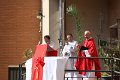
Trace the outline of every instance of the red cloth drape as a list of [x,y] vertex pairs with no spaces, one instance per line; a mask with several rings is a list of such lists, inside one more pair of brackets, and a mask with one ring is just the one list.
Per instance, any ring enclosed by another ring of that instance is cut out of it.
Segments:
[[[32,73],[31,80],[42,80],[43,74],[43,68],[45,64],[44,61],[44,56],[48,54],[48,56],[57,56],[57,51],[49,47],[49,45],[45,44],[43,45],[38,45],[36,46],[36,50],[32,60]],[[52,52],[53,52],[53,53],[52,54]]]

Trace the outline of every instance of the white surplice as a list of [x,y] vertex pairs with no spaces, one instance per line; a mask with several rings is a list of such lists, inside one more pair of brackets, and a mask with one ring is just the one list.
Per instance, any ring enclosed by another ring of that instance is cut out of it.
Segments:
[[51,40],[49,46],[54,49],[56,50],[56,47],[54,42],[52,41]]
[[[76,57],[77,55],[75,52],[76,47],[77,43],[78,42],[73,40],[72,42],[67,42],[69,43],[65,45],[63,49],[63,53],[62,51],[63,56],[70,57]],[[76,60],[77,59],[73,60],[75,59],[69,59],[67,63],[67,69],[70,70],[75,70],[75,65],[74,67]],[[76,72],[66,72],[65,77],[78,77],[79,74]],[[68,80],[79,80],[76,78],[68,78]],[[66,80],[67,80],[67,79],[66,78]]]
[[[78,42],[73,40],[72,42],[69,42],[66,44],[65,45],[62,52],[63,56],[67,56],[71,57],[76,56],[75,51],[77,43]],[[67,54],[66,55],[66,53],[67,53]]]

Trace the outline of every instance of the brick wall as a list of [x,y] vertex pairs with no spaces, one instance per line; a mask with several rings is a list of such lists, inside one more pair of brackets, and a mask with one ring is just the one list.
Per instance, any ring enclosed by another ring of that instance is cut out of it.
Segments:
[[8,80],[8,65],[17,65],[26,59],[23,59],[23,53],[26,48],[32,48],[34,50],[37,43],[40,38],[40,34],[38,33],[39,29],[39,21],[36,17],[39,9],[40,9],[40,0],[0,0],[0,80]]

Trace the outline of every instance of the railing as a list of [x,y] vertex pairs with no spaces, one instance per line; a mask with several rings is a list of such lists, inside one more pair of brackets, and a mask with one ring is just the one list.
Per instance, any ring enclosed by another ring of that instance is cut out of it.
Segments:
[[[118,71],[115,70],[114,73],[114,80],[120,80],[120,70]],[[114,58],[113,57],[114,61],[119,62],[118,65],[119,63],[119,68],[120,66],[120,59],[118,58]]]
[[24,64],[25,66],[25,62],[24,62],[20,64],[19,65],[19,79],[17,80],[27,80],[25,79],[26,73],[23,69]]
[[[120,59],[118,58],[112,58],[98,57],[84,57],[86,59],[102,59],[106,60],[104,59],[110,60],[111,64],[110,64],[111,66],[111,70],[67,70],[66,68],[65,72],[67,73],[68,72],[109,72],[111,75],[109,80],[120,80],[120,71],[115,71],[113,68],[113,64],[115,64],[114,61],[117,60],[115,61],[120,61]],[[22,68],[25,63],[24,61],[22,64],[19,64],[19,80],[25,80],[24,76],[25,74],[22,69]],[[83,80],[83,77],[68,77],[64,76],[64,80],[69,80],[71,78],[82,78]],[[69,57],[69,59],[77,59],[78,57]],[[101,79],[103,78],[105,77],[100,77],[102,78],[100,79],[97,78],[97,80],[103,80]],[[92,78],[94,77],[90,77],[88,78]],[[79,57],[81,58],[83,58],[83,57]],[[104,63],[103,62],[103,64],[104,64]]]
[[[70,70],[66,69],[65,71],[66,73],[69,72],[107,72],[111,74],[111,76],[109,76],[110,79],[103,79],[106,80],[120,80],[120,72],[118,71],[114,71],[113,67],[114,63],[115,60],[120,61],[120,59],[118,58],[113,58],[99,57],[79,57],[80,59],[84,59],[82,58],[87,59],[102,59],[106,60],[104,59],[110,60],[111,64],[110,63],[111,69],[112,70]],[[68,77],[64,76],[64,80],[69,80],[71,78],[81,78],[83,80],[85,78],[95,78],[98,80],[103,80],[101,79],[106,77],[97,78],[98,77]],[[77,57],[71,57],[68,59],[77,59]],[[103,62],[103,64],[104,64],[104,63]],[[109,77],[107,77],[107,78],[108,78]]]
[[[19,66],[17,65],[9,65],[8,68],[8,80],[19,80]],[[25,67],[22,67],[22,71],[25,72]]]

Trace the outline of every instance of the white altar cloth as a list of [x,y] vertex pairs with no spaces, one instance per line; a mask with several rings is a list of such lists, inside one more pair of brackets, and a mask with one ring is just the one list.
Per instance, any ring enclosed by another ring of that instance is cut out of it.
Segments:
[[[66,57],[44,57],[44,62],[45,64],[43,68],[43,80],[63,80],[64,78],[64,71],[66,67],[66,65],[68,58]],[[28,59],[30,60],[27,60],[25,64],[26,68],[26,80],[31,80],[31,75],[32,63],[32,59]]]

